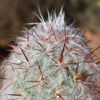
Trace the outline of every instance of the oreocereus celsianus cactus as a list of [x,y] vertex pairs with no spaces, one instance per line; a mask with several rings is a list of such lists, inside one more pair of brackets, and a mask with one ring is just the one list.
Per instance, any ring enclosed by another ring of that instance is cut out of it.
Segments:
[[39,23],[32,23],[33,27],[30,29],[25,28],[24,31],[21,32],[22,36],[16,38],[16,46],[14,45],[9,45],[14,49],[10,50],[12,52],[9,58],[4,57],[0,56],[1,57],[5,59],[2,63],[1,68],[0,66],[1,71],[1,75],[3,74],[5,75],[0,77],[0,82],[2,82],[2,85],[0,87],[0,100],[97,100],[97,94],[95,89],[100,87],[96,85],[97,75],[98,75],[97,68],[96,64],[93,62],[92,58],[94,51],[100,47],[98,47],[94,50],[91,53],[90,50],[86,44],[87,41],[84,36],[85,33],[81,33],[80,30],[75,28],[71,25],[67,26],[64,20],[64,14],[61,10],[58,16],[55,15],[57,14],[51,14],[53,15],[48,14],[48,20],[46,21],[45,22],[41,13],[39,18],[41,22]]

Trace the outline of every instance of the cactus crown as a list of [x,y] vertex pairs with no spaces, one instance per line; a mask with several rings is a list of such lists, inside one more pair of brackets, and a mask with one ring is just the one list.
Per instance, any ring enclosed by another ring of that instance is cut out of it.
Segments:
[[71,26],[67,26],[64,20],[64,14],[61,10],[58,16],[55,15],[57,14],[51,15],[48,12],[48,20],[45,22],[42,16],[42,14],[39,18],[41,21],[41,23],[34,23],[34,26],[30,29],[25,29],[22,33],[21,31],[22,36],[16,38],[17,46],[11,45],[12,49],[13,48],[11,56],[4,61],[3,62],[1,68],[2,72],[0,73],[5,73],[5,77],[0,78],[3,82],[3,86],[1,90],[1,100],[95,100],[97,99],[95,95],[96,91],[90,88],[96,85],[97,73],[97,68],[96,64],[92,61],[91,56],[93,52],[90,52],[90,51],[86,44],[86,40],[83,33],[80,33],[80,30],[75,28]]

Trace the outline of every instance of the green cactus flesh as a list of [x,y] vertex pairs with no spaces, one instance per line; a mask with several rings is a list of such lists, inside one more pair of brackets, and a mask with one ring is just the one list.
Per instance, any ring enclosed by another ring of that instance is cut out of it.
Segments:
[[73,26],[67,26],[65,22],[64,21],[64,13],[61,11],[57,17],[55,14],[51,16],[48,13],[48,21],[45,22],[42,16],[41,15],[40,21],[41,19],[41,23],[33,23],[34,25],[30,30],[25,28],[25,29],[22,33],[21,31],[22,36],[21,37],[17,37],[16,40],[17,46],[11,45],[12,49],[13,48],[11,56],[3,62],[1,68],[2,72],[0,73],[5,73],[5,77],[0,78],[0,81],[3,81],[3,86],[0,91],[1,93],[0,97],[1,99],[0,100],[97,100],[96,93],[95,89],[91,89],[91,87],[96,86],[97,72],[97,67],[90,57],[92,54],[86,44],[86,41],[82,32],[81,34],[79,29],[73,28]]

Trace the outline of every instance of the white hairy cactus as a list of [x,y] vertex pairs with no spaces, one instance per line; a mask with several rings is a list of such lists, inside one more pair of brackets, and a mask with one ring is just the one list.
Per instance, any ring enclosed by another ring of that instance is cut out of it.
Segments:
[[0,100],[97,100],[97,94],[95,88],[97,88],[100,86],[96,86],[97,74],[97,68],[96,64],[92,61],[91,57],[93,56],[93,52],[98,48],[91,52],[90,51],[86,44],[86,40],[84,37],[84,33],[80,33],[80,30],[72,27],[72,25],[68,26],[66,24],[64,20],[64,14],[61,10],[58,16],[55,15],[57,14],[52,15],[48,14],[48,20],[44,21],[43,17],[40,12],[40,17],[38,18],[42,21],[39,23],[32,23],[34,26],[30,29],[26,29],[25,27],[25,30],[21,32],[22,36],[16,38],[16,41],[17,45],[16,46],[12,45],[11,46],[13,49],[10,57],[8,58],[1,56],[0,57],[4,58],[5,59],[2,63],[1,70],[1,74],[4,73],[6,74],[0,78],[0,82],[4,85],[0,86]]

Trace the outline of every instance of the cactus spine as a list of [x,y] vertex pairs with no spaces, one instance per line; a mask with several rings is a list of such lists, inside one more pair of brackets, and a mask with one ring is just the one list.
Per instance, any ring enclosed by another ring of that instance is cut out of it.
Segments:
[[34,25],[30,30],[26,29],[23,32],[21,37],[17,37],[16,40],[17,46],[11,45],[12,49],[13,48],[11,56],[8,58],[3,58],[6,59],[2,64],[1,69],[1,73],[5,73],[5,77],[1,77],[0,79],[3,83],[3,87],[1,87],[1,91],[0,89],[1,94],[0,96],[1,100],[97,100],[95,88],[92,87],[96,87],[97,72],[97,68],[96,64],[92,61],[91,56],[95,50],[91,53],[90,51],[86,44],[86,39],[84,38],[84,34],[80,33],[80,30],[72,27],[71,25],[67,26],[64,20],[64,14],[61,10],[58,16],[55,15],[57,14],[52,15],[48,14],[48,20],[45,22],[42,16],[39,17],[41,21],[41,23],[34,23]]

